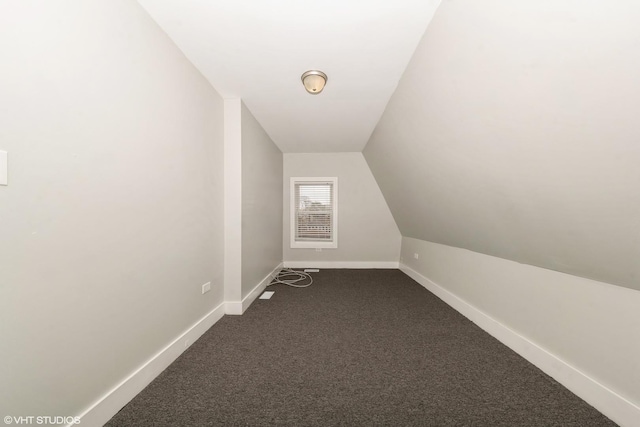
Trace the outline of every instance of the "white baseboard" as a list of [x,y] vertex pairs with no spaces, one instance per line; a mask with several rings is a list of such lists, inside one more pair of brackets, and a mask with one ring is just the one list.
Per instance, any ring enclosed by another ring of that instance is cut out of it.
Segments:
[[125,379],[93,404],[79,416],[81,420],[80,425],[93,426],[102,426],[108,421],[123,407],[184,352],[188,347],[186,343],[193,343],[212,326],[224,316],[224,303],[222,303],[194,324]]
[[306,268],[329,269],[399,269],[399,262],[395,261],[375,261],[371,262],[367,261],[354,262],[350,261],[284,261],[284,268]]
[[267,285],[271,282],[274,277],[283,267],[283,263],[280,263],[277,267],[260,281],[242,301],[227,301],[225,304],[225,314],[232,315],[242,315],[253,302],[265,289]]
[[622,426],[635,427],[640,426],[640,408],[543,348],[499,322],[436,283],[404,264],[400,264],[400,270],[406,274],[484,330],[533,364],[612,420]]

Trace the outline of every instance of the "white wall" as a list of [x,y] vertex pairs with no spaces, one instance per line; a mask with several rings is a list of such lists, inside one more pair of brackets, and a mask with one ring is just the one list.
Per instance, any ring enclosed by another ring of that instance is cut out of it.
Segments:
[[459,0],[442,2],[415,53],[364,152],[403,235],[462,248],[640,290],[640,128],[637,124],[640,107],[640,57],[637,53],[640,42],[640,3],[636,1],[586,2],[575,0],[547,0],[528,2],[505,0]]
[[603,3],[572,0],[546,0],[534,2],[460,0],[442,2],[363,153],[403,234],[402,263],[441,287],[432,287],[464,314],[476,316],[490,332],[529,358],[621,425],[638,425],[640,398],[640,219],[640,144],[640,128],[636,125],[640,102],[640,55],[636,54],[640,36],[636,22],[640,16],[640,3],[628,0]]
[[282,262],[282,212],[283,201],[282,188],[283,154],[266,133],[246,106],[242,104],[241,112],[242,124],[242,259],[242,298],[246,298],[256,286]]
[[[365,160],[361,153],[326,153],[304,154],[284,153],[283,232],[283,254],[285,266],[300,267],[379,267],[383,268],[397,266],[399,256],[401,237],[392,215]],[[338,177],[338,249],[323,249],[320,253],[313,249],[291,249],[290,244],[290,177]]]
[[[436,293],[520,353],[538,365],[613,420],[625,426],[637,426],[640,414],[640,292],[633,290],[485,255],[466,250],[404,237],[401,255],[404,270],[419,280],[406,266],[475,308],[471,311],[435,289]],[[473,311],[478,310],[503,326],[497,327]],[[518,340],[516,336],[522,337],[526,341]]]
[[[0,415],[77,415],[222,302],[223,216],[223,103],[221,98],[136,2],[123,0],[46,2],[42,1],[7,0],[0,3],[0,150],[9,151],[9,186],[0,188]],[[201,284],[212,282],[211,292],[201,295]]]

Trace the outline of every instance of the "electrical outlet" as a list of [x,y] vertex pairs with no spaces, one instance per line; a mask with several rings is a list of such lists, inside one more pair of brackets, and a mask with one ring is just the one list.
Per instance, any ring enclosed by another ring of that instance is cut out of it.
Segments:
[[414,259],[419,259],[419,254],[418,253],[414,253]]
[[315,248],[316,253],[317,252],[321,252],[322,250],[322,248]]
[[211,282],[208,282],[203,285],[202,286],[202,294],[204,294],[210,291],[211,287]]

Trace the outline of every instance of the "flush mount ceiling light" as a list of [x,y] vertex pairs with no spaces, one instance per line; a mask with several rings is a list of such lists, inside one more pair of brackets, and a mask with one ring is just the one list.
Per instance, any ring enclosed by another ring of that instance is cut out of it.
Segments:
[[321,93],[327,81],[327,77],[325,73],[317,70],[309,70],[302,74],[301,78],[305,88],[309,94],[317,94]]

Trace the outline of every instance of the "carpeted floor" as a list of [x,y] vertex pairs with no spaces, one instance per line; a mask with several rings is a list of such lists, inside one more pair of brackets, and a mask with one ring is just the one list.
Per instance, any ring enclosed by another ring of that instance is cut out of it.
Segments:
[[107,426],[383,426],[613,426],[614,423],[434,296],[399,270],[325,270],[313,274],[315,283],[310,288],[296,289],[277,284],[268,289],[276,291],[271,300],[256,300],[243,316],[225,316],[110,421]]

